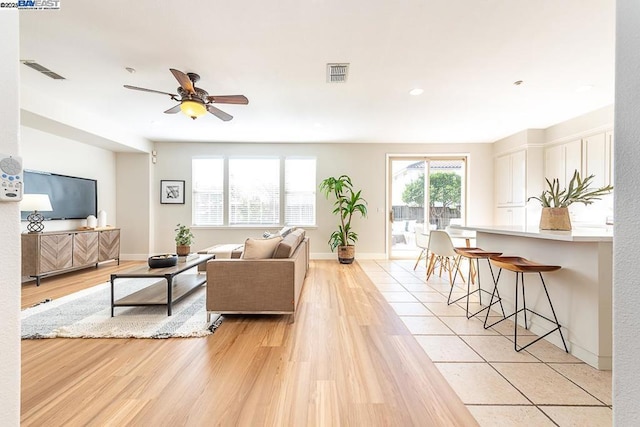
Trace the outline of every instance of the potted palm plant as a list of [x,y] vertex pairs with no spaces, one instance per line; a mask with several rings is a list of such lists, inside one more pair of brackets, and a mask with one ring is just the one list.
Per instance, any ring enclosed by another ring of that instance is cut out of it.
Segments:
[[176,231],[175,241],[176,243],[176,251],[177,255],[182,256],[189,255],[190,251],[190,247],[193,241],[194,236],[189,227],[185,226],[186,225],[177,224],[177,228],[173,231]]
[[329,177],[323,180],[320,185],[320,190],[328,200],[332,194],[335,199],[333,213],[337,215],[340,219],[340,223],[337,230],[332,233],[328,242],[332,252],[338,247],[338,259],[341,264],[351,264],[355,257],[355,246],[358,236],[351,228],[351,223],[354,213],[359,213],[362,217],[366,217],[367,213],[367,203],[365,199],[361,197],[361,190],[355,191],[350,177],[346,175],[342,175],[338,177]]
[[556,178],[551,181],[546,177],[546,181],[548,188],[544,190],[539,197],[529,197],[528,200],[534,199],[539,201],[543,207],[540,222],[540,229],[549,230],[562,230],[566,231],[571,230],[571,225],[568,208],[572,203],[582,203],[586,205],[591,204],[596,200],[600,200],[601,196],[608,194],[613,190],[613,186],[609,185],[593,190],[590,189],[591,182],[595,175],[591,175],[582,180],[579,173],[576,169],[567,188],[560,190],[559,179]]

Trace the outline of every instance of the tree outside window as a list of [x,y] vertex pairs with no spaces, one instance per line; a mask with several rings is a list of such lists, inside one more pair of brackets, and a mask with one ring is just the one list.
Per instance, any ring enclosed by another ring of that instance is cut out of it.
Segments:
[[[461,176],[453,172],[434,172],[430,174],[429,197],[429,204],[431,221],[437,223],[441,229],[446,226],[453,214],[459,217],[459,213],[456,215],[454,211],[460,206],[461,198]],[[407,184],[403,192],[402,197],[403,202],[412,207],[420,207],[424,206],[424,200],[425,176],[421,174],[418,178]]]

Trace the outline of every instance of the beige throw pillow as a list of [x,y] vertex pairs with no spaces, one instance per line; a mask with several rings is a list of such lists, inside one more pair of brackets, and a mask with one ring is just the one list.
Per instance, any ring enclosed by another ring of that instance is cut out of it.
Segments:
[[265,239],[259,239],[247,238],[245,242],[242,258],[245,259],[267,259],[272,258],[274,251],[282,239],[280,236],[275,238]]

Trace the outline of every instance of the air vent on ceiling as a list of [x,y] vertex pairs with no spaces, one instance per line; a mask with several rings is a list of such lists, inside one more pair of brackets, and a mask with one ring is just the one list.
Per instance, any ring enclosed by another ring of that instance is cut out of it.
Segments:
[[347,63],[327,63],[327,83],[342,83],[347,81],[348,72],[349,64]]
[[38,63],[34,61],[30,60],[22,60],[21,62],[25,65],[49,77],[53,79],[60,80],[64,80],[65,78],[54,72],[50,70]]

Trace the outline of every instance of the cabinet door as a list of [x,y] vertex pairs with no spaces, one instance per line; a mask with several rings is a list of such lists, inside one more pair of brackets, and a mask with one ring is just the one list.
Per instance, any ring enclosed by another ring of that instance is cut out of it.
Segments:
[[100,232],[99,241],[99,261],[104,261],[114,259],[119,259],[120,241],[120,230],[108,230]]
[[496,209],[494,224],[498,226],[525,226],[525,219],[526,207],[500,207]]
[[[558,145],[545,149],[545,158],[544,177],[552,182],[556,177],[562,182],[565,176],[564,161],[564,149],[562,145]],[[543,188],[547,187],[546,181]]]
[[42,235],[40,241],[40,273],[44,273],[72,267],[73,257],[73,234],[57,234],[55,235]]
[[598,134],[583,139],[584,165],[584,178],[590,175],[594,175],[594,178],[592,182],[592,188],[599,188],[608,184],[608,172],[607,161],[608,163],[606,136],[605,133]]
[[582,174],[582,140],[577,140],[564,144],[565,150],[564,156],[565,162],[565,175],[564,173],[565,181],[560,185],[566,187],[567,187],[576,170]]
[[511,202],[515,205],[524,205],[526,201],[526,153],[524,150],[516,152],[511,155]]
[[512,190],[511,187],[511,177],[510,179],[511,171],[510,156],[508,155],[497,157],[495,162],[496,168],[496,187],[497,205],[506,205],[511,203]]
[[85,232],[83,233],[78,233],[74,235],[73,256],[73,265],[74,267],[94,264],[98,262],[98,239],[99,235],[98,232]]
[[576,169],[582,174],[582,140],[576,140],[570,142],[551,147],[545,149],[545,177],[551,181],[556,178],[559,179],[561,188],[566,187],[573,176]]
[[512,210],[511,217],[512,221],[510,225],[515,226],[525,226],[526,220],[526,208],[524,207],[515,207],[510,209]]

